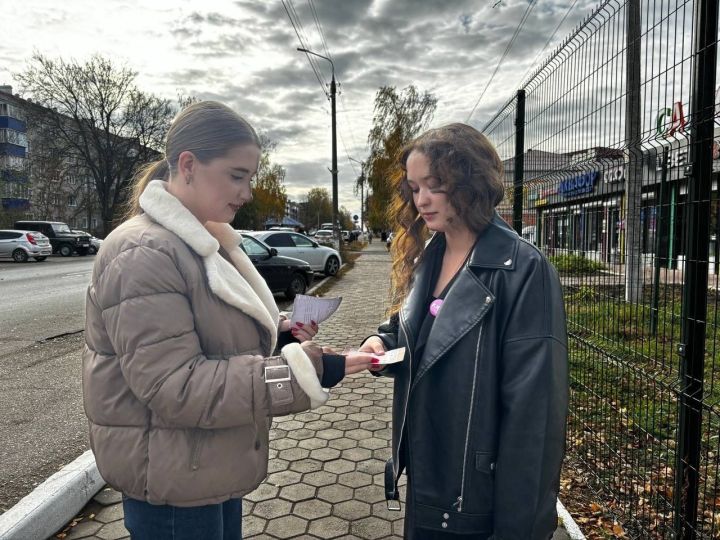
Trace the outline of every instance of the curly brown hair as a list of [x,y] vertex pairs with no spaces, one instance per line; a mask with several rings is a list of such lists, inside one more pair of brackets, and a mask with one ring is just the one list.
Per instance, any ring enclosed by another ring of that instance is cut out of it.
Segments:
[[424,154],[430,163],[430,170],[446,191],[450,203],[457,215],[472,232],[480,233],[493,218],[495,208],[503,198],[504,192],[502,163],[494,147],[484,135],[468,124],[454,123],[427,131],[406,145],[398,156],[396,168],[390,179],[394,194],[391,202],[390,213],[391,220],[395,225],[395,238],[392,243],[391,303],[388,312],[391,316],[398,312],[411,287],[413,272],[422,259],[424,244],[428,237],[429,231],[413,202],[412,193],[407,181],[406,165],[409,155],[415,151]]

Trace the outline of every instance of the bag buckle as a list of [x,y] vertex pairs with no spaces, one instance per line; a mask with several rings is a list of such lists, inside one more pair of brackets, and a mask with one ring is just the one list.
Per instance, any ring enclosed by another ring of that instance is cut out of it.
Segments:
[[264,369],[264,378],[266,383],[271,383],[289,381],[291,380],[291,371],[289,366],[285,365],[281,365],[279,366],[266,366]]

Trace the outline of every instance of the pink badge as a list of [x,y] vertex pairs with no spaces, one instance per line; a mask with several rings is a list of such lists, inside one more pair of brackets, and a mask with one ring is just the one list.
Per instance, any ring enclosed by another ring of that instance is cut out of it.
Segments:
[[431,303],[429,307],[429,311],[432,316],[436,317],[443,303],[443,299],[437,299],[432,302]]

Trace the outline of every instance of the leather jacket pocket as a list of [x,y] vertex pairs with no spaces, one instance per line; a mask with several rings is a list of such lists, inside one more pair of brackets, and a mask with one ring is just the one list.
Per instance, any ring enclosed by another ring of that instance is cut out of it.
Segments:
[[496,456],[492,453],[479,451],[474,454],[474,470],[471,480],[471,484],[465,498],[465,505],[469,512],[481,513],[492,512],[494,507],[495,475]]
[[494,474],[495,468],[495,457],[491,453],[487,452],[475,452],[475,468],[478,472],[490,474]]

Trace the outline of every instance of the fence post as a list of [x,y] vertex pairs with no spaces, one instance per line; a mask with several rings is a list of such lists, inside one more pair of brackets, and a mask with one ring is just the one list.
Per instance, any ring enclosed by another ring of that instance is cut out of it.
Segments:
[[524,169],[524,140],[525,118],[525,89],[520,89],[517,93],[516,116],[515,124],[516,128],[515,135],[515,147],[513,207],[513,227],[518,234],[522,235],[524,202],[523,191]]
[[624,232],[625,250],[625,301],[639,305],[642,299],[643,272],[641,259],[640,222],[643,161],[641,142],[642,137],[641,118],[642,113],[641,98],[641,49],[642,45],[640,0],[627,0],[626,7],[626,68],[625,141],[628,149],[625,185]]
[[697,539],[697,525],[701,440],[707,306],[709,239],[709,227],[714,129],[718,18],[718,0],[697,0],[694,4],[694,55],[691,94],[691,127],[689,140],[690,160],[685,172],[688,179],[687,247],[683,297],[680,354],[680,379],[679,443],[676,460],[675,509],[675,529],[682,540]]

